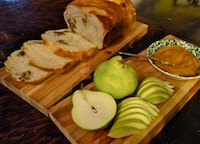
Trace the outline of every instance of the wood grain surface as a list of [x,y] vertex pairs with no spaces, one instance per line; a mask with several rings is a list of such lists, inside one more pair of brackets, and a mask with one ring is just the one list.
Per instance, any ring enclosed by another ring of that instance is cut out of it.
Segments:
[[[176,113],[182,109],[183,107],[193,96],[200,88],[200,79],[190,80],[178,80],[172,79],[163,75],[159,72],[146,60],[130,60],[126,62],[133,67],[136,71],[138,75],[139,81],[141,81],[145,78],[149,76],[155,76],[159,78],[167,81],[171,83],[175,88],[175,92],[173,96],[167,101],[159,105],[160,112],[159,116],[155,119],[151,125],[140,134],[118,139],[113,139],[107,136],[109,129],[98,131],[86,131],[78,127],[73,121],[71,117],[71,111],[72,107],[71,96],[68,97],[49,109],[50,118],[72,144],[83,144],[87,143],[100,144],[137,144],[141,143],[142,144],[149,143],[162,129],[173,117]],[[167,39],[178,39],[175,37],[170,35],[164,38]],[[145,50],[140,53],[145,55],[146,51]],[[91,84],[89,88],[91,88]]]
[[[40,34],[50,29],[55,29],[66,28],[66,24],[63,18],[63,12],[66,5],[72,0],[0,0],[0,49],[0,67],[3,67],[3,62],[11,52],[20,48],[24,41],[35,39],[41,39]],[[0,144],[70,144],[70,143],[60,130],[54,124],[51,120],[18,96],[2,84],[0,82]],[[135,53],[139,53],[147,47],[153,42],[160,39],[169,34],[172,34],[199,46],[200,46],[200,34],[199,29],[200,21],[200,17],[194,17],[194,15],[199,15],[199,7],[190,7],[192,11],[188,10],[188,6],[179,6],[173,7],[171,1],[167,0],[156,1],[150,0],[137,0],[138,3],[137,8],[137,20],[149,25],[149,31],[142,39],[130,47],[125,50],[128,52]],[[199,132],[200,124],[200,96],[200,89],[186,105],[185,105],[150,143],[151,144],[199,144],[200,142]],[[162,3],[166,3],[170,4],[170,9],[166,9],[166,5]],[[183,9],[184,13],[180,12],[179,9]],[[83,84],[86,85],[86,81],[82,81]]]
[[135,21],[133,25],[133,30],[118,39],[102,50],[99,50],[94,56],[90,57],[87,59],[82,61],[71,68],[71,69],[64,72],[60,74],[55,74],[51,76],[40,84],[30,84],[22,82],[18,82],[12,79],[9,75],[10,74],[6,74],[4,69],[3,67],[0,71],[0,82],[5,86],[23,99],[41,112],[45,115],[48,116],[48,114],[47,110],[52,106],[65,97],[70,93],[73,88],[83,80],[87,78],[94,70],[98,64],[106,60],[112,56],[121,49],[125,47],[125,46],[133,43],[139,40],[140,39],[147,33],[148,29],[148,25],[142,23],[137,21]]

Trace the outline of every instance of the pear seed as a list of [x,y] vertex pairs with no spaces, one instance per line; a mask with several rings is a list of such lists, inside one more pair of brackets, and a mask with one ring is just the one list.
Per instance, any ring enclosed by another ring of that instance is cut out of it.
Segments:
[[97,109],[96,111],[95,107],[92,106],[92,111],[95,113],[97,113]]

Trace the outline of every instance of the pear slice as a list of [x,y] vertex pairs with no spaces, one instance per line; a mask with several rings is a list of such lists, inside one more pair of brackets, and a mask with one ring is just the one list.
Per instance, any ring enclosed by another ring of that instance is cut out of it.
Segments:
[[142,101],[144,100],[139,97],[129,97],[123,100],[118,104],[118,108],[120,108],[126,105],[131,101],[136,101],[137,104],[137,101]]
[[115,138],[119,138],[135,134],[139,134],[140,133],[150,125],[155,118],[157,115],[158,117],[159,110],[156,106],[146,101],[139,97],[130,97],[121,101],[117,106],[118,110],[115,117],[113,121],[114,121],[113,125],[110,130],[108,134],[109,137]]
[[158,113],[161,111],[157,108],[157,106],[147,101],[145,101],[148,105]]
[[143,83],[138,87],[136,95],[141,95],[141,93],[143,93],[148,90],[151,89],[153,88],[151,87],[160,89],[160,91],[162,91],[168,94],[169,96],[171,93],[172,92],[168,91],[168,89],[159,83],[154,81],[148,81],[150,82]]
[[139,112],[143,114],[151,121],[155,119],[155,117],[149,113],[149,112],[143,105],[135,103],[135,104],[126,105],[126,106],[121,108],[121,109],[118,110],[116,116],[117,114],[117,118],[119,117],[123,117],[125,115],[130,113],[131,112]]
[[138,129],[138,130],[142,130],[148,127],[149,126],[145,123],[144,122],[143,120],[136,116],[135,118],[134,114],[132,117],[128,119],[120,120],[116,121],[111,128],[111,132],[112,130],[113,129],[126,126],[127,128],[127,126]]
[[144,99],[149,102],[153,104],[159,104],[166,101],[166,100],[170,98],[170,96],[164,93],[156,93],[156,94],[145,97]]
[[133,115],[132,116],[131,118],[122,120],[118,119],[113,125],[110,130],[108,134],[109,137],[115,138],[119,138],[134,134],[138,134],[142,132],[142,130],[146,129],[148,126],[144,123],[141,118]]
[[163,82],[164,84],[166,89],[167,89],[171,96],[174,92],[174,86],[169,83],[170,82],[164,81]]
[[149,105],[149,104],[148,102],[143,100],[142,98],[136,97],[131,97],[127,98],[122,101],[118,104],[118,109],[119,109],[125,106],[131,104],[129,105],[137,103],[138,104],[143,105],[148,112],[152,115],[154,116],[152,117],[154,117],[158,116],[159,110],[156,106]]
[[137,91],[136,96],[141,98],[153,104],[159,104],[163,102],[164,102],[169,99],[174,92],[174,88],[169,82],[161,80],[161,79],[154,77],[149,77],[145,79],[144,79],[137,89]]
[[136,112],[129,112],[129,113],[124,115],[123,117],[119,115],[116,116],[116,120],[114,124],[114,125],[118,123],[124,123],[122,122],[126,123],[124,122],[134,120],[136,119],[139,120],[146,125],[149,125],[151,123],[151,119],[150,121],[147,116],[142,113]]
[[150,76],[152,77],[148,77],[144,79],[138,88],[138,89],[142,86],[149,82],[153,83],[157,83],[158,84],[167,90],[171,96],[174,92],[174,88],[173,90],[174,86],[172,85],[167,81],[162,80],[156,77]]
[[154,95],[157,93],[164,93],[169,96],[170,95],[166,89],[156,84],[150,84],[147,88],[146,85],[143,85],[138,91],[136,95],[138,97],[140,97],[144,99],[145,98],[149,96]]
[[131,126],[127,125],[129,126],[123,126],[115,128],[113,128],[109,131],[108,136],[114,138],[118,138],[127,137],[125,136],[140,134],[141,132],[141,130],[134,127],[135,126]]
[[72,98],[72,103],[73,105],[71,113],[72,114],[72,118],[76,125],[83,129],[90,130],[97,130],[102,129],[108,126],[110,122],[111,122],[115,115],[117,110],[117,106],[116,102],[112,96],[104,92],[96,91],[85,90],[81,89],[83,90],[77,90],[73,93]]
[[[141,133],[142,130],[146,129],[151,122],[146,116],[141,113],[138,113],[130,112],[126,114],[125,113],[123,117],[120,116],[120,114],[116,116],[115,120],[114,118],[114,123],[110,130],[108,134],[108,136],[115,138],[119,138],[134,134],[138,134]],[[123,114],[122,112],[121,114]]]

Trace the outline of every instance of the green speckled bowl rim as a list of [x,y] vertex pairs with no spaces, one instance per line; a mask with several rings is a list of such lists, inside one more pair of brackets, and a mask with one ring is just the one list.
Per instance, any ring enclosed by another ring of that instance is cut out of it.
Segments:
[[200,78],[200,75],[196,76],[188,76],[188,77],[176,75],[177,74],[172,74],[161,69],[156,65],[153,62],[151,58],[158,49],[165,46],[172,45],[177,45],[181,46],[189,51],[196,56],[197,59],[200,60],[200,48],[197,46],[188,42],[181,40],[169,39],[165,39],[167,40],[160,40],[156,41],[150,45],[147,49],[147,54],[146,52],[149,61],[153,66],[154,67],[159,71],[164,74],[172,78],[183,80],[197,79]]

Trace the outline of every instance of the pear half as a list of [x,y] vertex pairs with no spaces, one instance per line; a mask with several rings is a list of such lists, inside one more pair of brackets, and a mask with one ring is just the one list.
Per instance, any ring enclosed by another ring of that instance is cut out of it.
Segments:
[[114,117],[116,113],[117,109],[117,105],[116,102],[112,96],[104,92],[87,90],[81,89],[83,90],[77,90],[73,93],[72,98],[72,103],[73,105],[71,113],[72,114],[72,118],[76,125],[83,129],[88,130],[99,130],[107,127]]
[[94,73],[94,79],[93,79],[96,89],[102,91],[109,93],[111,95],[116,99],[120,99],[125,97],[133,93],[136,89],[138,85],[138,80],[136,72],[132,67],[127,64],[122,62],[122,57],[120,56],[116,56],[100,64],[97,68]]

